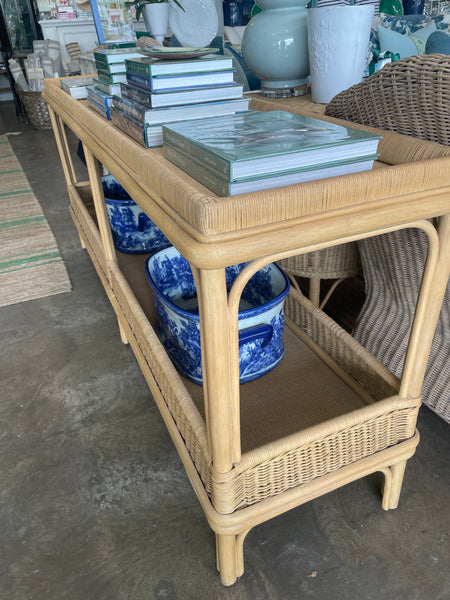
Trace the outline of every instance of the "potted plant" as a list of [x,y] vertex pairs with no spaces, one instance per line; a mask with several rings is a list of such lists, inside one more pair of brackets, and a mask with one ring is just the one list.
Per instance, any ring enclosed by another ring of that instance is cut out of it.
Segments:
[[[168,0],[138,0],[138,2],[126,2],[127,6],[137,6],[136,11],[136,20],[140,20],[141,13],[143,17],[147,31],[159,42],[162,43],[168,28],[169,4]],[[184,11],[184,8],[178,0],[172,0],[176,5]]]

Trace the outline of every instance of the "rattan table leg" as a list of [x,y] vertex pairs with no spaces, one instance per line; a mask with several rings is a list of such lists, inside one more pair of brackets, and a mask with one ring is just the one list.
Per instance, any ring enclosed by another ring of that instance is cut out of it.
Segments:
[[[228,586],[233,585],[239,575],[237,567],[237,552],[238,548],[237,541],[237,536],[233,535],[228,535],[216,534],[216,545],[217,567],[220,573],[220,578],[223,585]],[[242,556],[240,561],[243,573],[243,557]],[[241,555],[243,551],[242,544],[240,544]]]
[[[83,144],[83,148],[85,156],[96,214],[97,217],[99,230],[106,259],[112,261],[117,264],[117,257],[112,236],[109,220],[106,207],[101,179],[100,169],[100,165],[98,161],[91,152],[88,147]],[[128,343],[124,328],[118,318],[118,323],[121,339],[123,343]]]
[[320,302],[320,284],[321,280],[318,278],[311,278],[309,282],[309,298],[312,303],[316,306],[319,306]]
[[52,124],[56,142],[67,186],[75,185],[77,181],[73,164],[71,157],[66,135],[64,127],[64,123],[61,117],[57,116],[50,106],[48,108]]
[[385,480],[383,488],[382,507],[385,510],[397,509],[398,505],[404,476],[407,460],[402,460],[383,470],[385,476]]

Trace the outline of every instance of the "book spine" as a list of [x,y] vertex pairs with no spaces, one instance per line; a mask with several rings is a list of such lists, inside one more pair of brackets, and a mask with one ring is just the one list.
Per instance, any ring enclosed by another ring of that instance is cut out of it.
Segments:
[[163,143],[163,151],[165,158],[180,168],[202,184],[219,196],[230,196],[230,186],[229,182],[221,178],[211,171],[207,169],[196,160],[187,155],[168,144]]
[[127,72],[133,73],[149,78],[152,76],[151,68],[151,64],[147,64],[131,59],[125,59],[125,67]]
[[97,69],[97,74],[100,81],[106,84],[111,84],[125,82],[126,78],[124,73],[111,73],[103,69]]
[[99,68],[101,68],[109,71],[110,65],[110,63],[104,58],[94,57],[96,67]]
[[92,100],[98,104],[103,105],[107,108],[109,109],[111,107],[112,103],[112,96],[101,93],[98,93],[94,90],[90,88],[87,88],[87,97]]
[[110,110],[108,109],[104,109],[99,105],[91,100],[88,100],[88,106],[103,117],[109,120],[111,120]]
[[115,73],[123,73],[125,72],[125,68],[124,63],[113,63],[101,62],[95,59],[95,63],[97,71],[100,69],[101,70],[105,72],[107,72],[111,75]]
[[120,109],[123,112],[130,115],[137,120],[145,124],[145,119],[147,108],[145,107],[140,108],[142,105],[132,100],[117,95],[113,95],[113,106]]
[[126,80],[134,85],[139,85],[140,87],[149,91],[152,91],[152,80],[150,77],[139,75],[133,72],[127,71],[126,74]]
[[124,84],[121,84],[121,95],[131,100],[134,100],[146,106],[152,107],[152,97],[151,93],[145,90],[142,90],[135,87]]
[[147,148],[145,132],[145,126],[141,124],[131,117],[113,106],[110,111],[112,123],[133,139],[145,147]]
[[167,126],[163,126],[163,142],[168,144],[178,149],[187,154],[191,154],[195,155],[197,160],[202,162],[210,169],[223,178],[230,180],[231,174],[231,166],[230,162],[210,152],[196,143],[166,127]]
[[110,96],[118,92],[114,91],[114,90],[116,86],[119,86],[119,84],[107,84],[98,80],[94,82],[94,87],[100,91]]

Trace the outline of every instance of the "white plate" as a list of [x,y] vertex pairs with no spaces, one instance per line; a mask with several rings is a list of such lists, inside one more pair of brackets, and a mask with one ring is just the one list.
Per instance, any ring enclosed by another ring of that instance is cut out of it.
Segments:
[[158,47],[140,48],[139,52],[143,54],[154,58],[173,59],[177,60],[182,59],[197,58],[218,52],[219,48],[192,48],[182,46],[184,47],[162,47],[159,49]]
[[185,10],[183,10],[173,3],[170,3],[169,23],[170,28],[177,39],[183,46],[196,47],[201,47],[208,46],[212,39],[216,36],[219,25],[219,21],[216,4],[215,0],[185,0],[182,4]]

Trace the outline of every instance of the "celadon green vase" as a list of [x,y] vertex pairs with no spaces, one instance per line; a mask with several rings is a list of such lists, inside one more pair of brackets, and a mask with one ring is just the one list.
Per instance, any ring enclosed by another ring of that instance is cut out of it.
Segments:
[[262,10],[251,19],[244,32],[242,43],[242,55],[249,70],[261,80],[261,94],[270,97],[285,97],[305,94],[307,90],[307,81],[309,74],[309,62],[306,9],[305,7],[307,0],[256,0],[256,4]]

